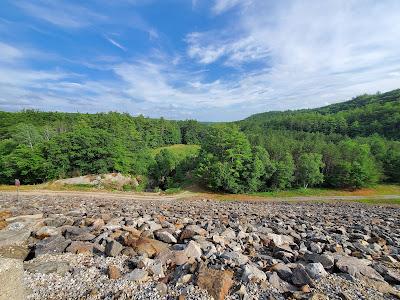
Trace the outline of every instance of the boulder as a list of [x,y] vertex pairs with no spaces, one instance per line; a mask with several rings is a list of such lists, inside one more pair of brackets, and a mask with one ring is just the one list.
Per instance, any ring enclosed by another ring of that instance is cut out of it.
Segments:
[[201,288],[207,290],[210,295],[216,300],[223,300],[228,293],[233,283],[233,272],[229,270],[217,270],[211,269],[203,265],[200,268],[197,280],[197,285]]
[[375,270],[369,266],[370,262],[368,260],[360,259],[353,257],[337,255],[335,258],[336,262],[335,264],[338,269],[343,272],[359,278],[365,277],[380,281],[384,281],[383,277]]
[[163,242],[153,239],[142,237],[140,237],[140,238],[133,242],[132,244],[135,251],[139,254],[146,254],[150,257],[154,257],[156,255],[160,253],[164,250],[168,249],[169,245]]
[[28,243],[28,239],[30,236],[33,229],[32,227],[32,223],[20,222],[15,222],[10,224],[4,229],[0,231],[0,257],[13,258],[20,259],[24,260],[27,256],[29,252]]

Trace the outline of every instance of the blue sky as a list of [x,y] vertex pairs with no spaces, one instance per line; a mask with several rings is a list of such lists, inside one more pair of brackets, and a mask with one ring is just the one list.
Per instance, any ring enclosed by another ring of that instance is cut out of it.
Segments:
[[26,108],[75,112],[118,111],[174,119],[192,118],[204,121],[225,121],[241,119],[255,113],[267,111],[317,107],[348,99],[356,95],[400,88],[400,1],[396,0],[297,0],[90,0],[84,1],[64,0],[2,0],[0,4],[0,110],[14,111]]

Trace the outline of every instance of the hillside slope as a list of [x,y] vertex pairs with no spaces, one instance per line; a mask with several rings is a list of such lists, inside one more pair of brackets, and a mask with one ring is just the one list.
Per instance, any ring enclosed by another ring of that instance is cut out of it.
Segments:
[[368,136],[375,133],[390,139],[400,140],[400,88],[386,93],[371,95],[363,95],[355,98],[349,101],[333,104],[322,108],[279,112],[268,112],[253,115],[246,119],[238,122],[239,126],[245,130],[250,130],[257,127],[264,129],[273,129],[310,132],[317,132],[327,134],[335,133],[352,137],[361,136]]

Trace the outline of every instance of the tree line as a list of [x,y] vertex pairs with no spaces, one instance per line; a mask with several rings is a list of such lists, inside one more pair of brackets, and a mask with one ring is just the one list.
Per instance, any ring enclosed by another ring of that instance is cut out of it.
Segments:
[[[175,121],[132,116],[115,112],[94,114],[43,112],[29,110],[13,113],[0,111],[0,183],[11,184],[16,177],[26,184],[39,183],[50,180],[88,174],[119,172],[146,177],[148,187],[165,189],[179,187],[190,182],[197,182],[213,190],[235,193],[265,191],[298,187],[307,188],[313,186],[354,189],[382,182],[400,182],[400,89],[388,93],[361,96],[347,102],[331,105],[323,108],[290,112],[272,112],[256,115],[239,122],[220,124],[204,124],[193,120]],[[186,155],[178,154],[166,148],[154,155],[153,149],[176,144],[200,145],[200,150]]]

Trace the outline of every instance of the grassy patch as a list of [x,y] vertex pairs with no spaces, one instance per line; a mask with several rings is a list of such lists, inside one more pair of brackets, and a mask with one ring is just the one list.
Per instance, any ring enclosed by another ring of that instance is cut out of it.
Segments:
[[364,199],[352,200],[352,202],[356,202],[365,204],[374,205],[400,205],[400,198],[390,199],[381,199],[377,198],[379,199]]
[[177,188],[170,188],[166,190],[165,189],[165,194],[169,195],[174,194],[180,193],[183,190],[179,187],[175,187]]

